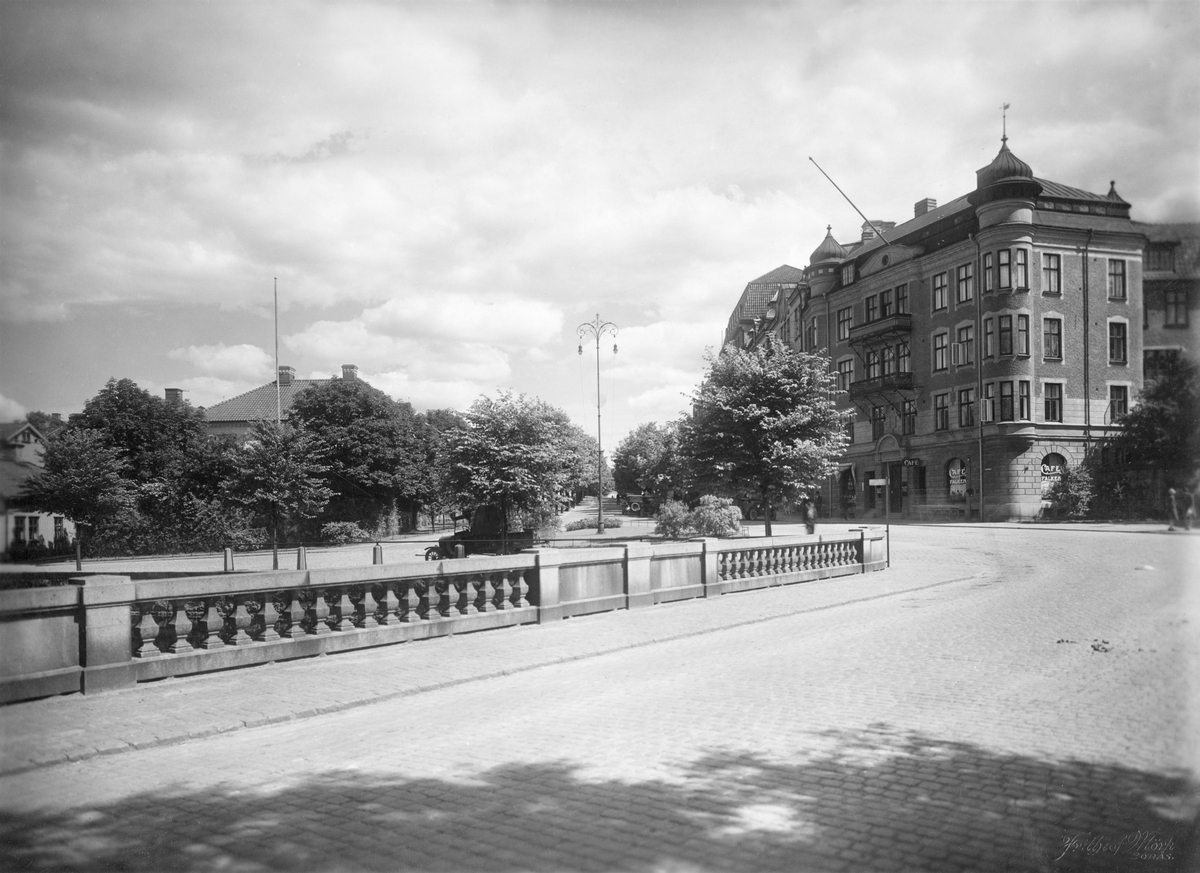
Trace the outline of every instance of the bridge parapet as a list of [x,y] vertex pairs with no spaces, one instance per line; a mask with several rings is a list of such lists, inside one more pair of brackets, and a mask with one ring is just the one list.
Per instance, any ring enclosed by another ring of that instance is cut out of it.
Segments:
[[0,591],[0,702],[77,691],[93,693],[159,679],[569,617],[883,569],[883,529],[873,528],[835,534],[665,543],[632,543],[592,549],[531,549],[516,555],[338,568],[153,579],[107,576],[79,577],[68,586]]

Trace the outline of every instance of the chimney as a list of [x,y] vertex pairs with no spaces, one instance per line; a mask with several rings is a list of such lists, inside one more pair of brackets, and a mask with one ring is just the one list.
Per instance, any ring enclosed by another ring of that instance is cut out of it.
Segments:
[[914,204],[914,217],[920,217],[935,209],[937,205],[936,199],[930,198],[926,198]]
[[278,383],[280,387],[286,387],[291,385],[294,380],[294,368],[287,366],[280,366],[278,370]]
[[861,241],[865,243],[876,238],[876,233],[870,222],[864,221],[861,227]]
[[62,414],[58,412],[51,413],[52,421],[58,422],[62,422]]
[[166,402],[171,404],[183,402],[183,389],[173,388],[165,388],[165,396]]
[[358,367],[353,364],[342,364],[342,376],[343,380],[357,380]]

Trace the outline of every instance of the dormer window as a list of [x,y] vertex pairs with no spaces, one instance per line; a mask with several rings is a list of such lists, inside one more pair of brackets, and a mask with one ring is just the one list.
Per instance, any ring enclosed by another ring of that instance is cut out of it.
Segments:
[[854,263],[843,265],[842,270],[842,285],[850,285],[854,280],[855,276],[854,269]]

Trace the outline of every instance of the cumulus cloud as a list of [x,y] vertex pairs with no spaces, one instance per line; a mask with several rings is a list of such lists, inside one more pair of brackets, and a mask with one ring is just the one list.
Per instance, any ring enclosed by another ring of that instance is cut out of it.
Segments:
[[187,362],[192,368],[214,376],[219,376],[248,378],[263,377],[270,380],[274,371],[274,360],[267,352],[256,346],[248,344],[241,344],[230,346],[223,344],[215,344],[173,349],[169,354],[170,359]]
[[24,419],[29,410],[18,402],[0,394],[0,421],[4,422]]

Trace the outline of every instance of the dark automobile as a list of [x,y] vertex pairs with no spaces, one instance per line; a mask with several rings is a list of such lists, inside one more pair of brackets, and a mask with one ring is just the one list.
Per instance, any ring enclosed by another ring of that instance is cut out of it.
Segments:
[[506,531],[505,515],[499,506],[485,505],[475,509],[471,515],[454,516],[456,521],[470,519],[470,527],[441,538],[436,546],[430,546],[424,554],[427,561],[456,558],[456,546],[463,545],[463,557],[475,554],[512,554],[534,546],[534,533],[531,529],[518,532]]

